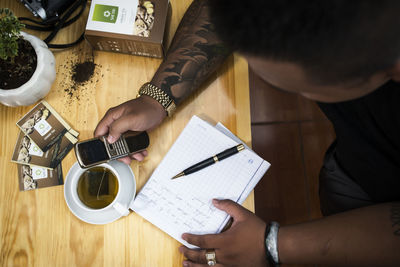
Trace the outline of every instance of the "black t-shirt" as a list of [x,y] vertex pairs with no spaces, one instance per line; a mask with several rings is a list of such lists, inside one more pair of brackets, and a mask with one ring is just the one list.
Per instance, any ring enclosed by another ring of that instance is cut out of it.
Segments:
[[370,196],[375,202],[382,202],[400,200],[400,84],[391,81],[366,96],[354,100],[331,104],[325,103],[318,103],[321,109],[334,125],[337,138],[336,154],[336,158],[341,167],[347,172],[349,176],[361,186]]

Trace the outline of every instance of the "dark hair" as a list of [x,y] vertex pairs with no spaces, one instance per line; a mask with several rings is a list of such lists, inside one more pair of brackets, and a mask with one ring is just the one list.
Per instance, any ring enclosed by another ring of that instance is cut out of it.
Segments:
[[211,0],[211,16],[217,31],[223,41],[227,43],[232,49],[252,55],[259,55],[271,60],[284,61],[296,63],[305,68],[306,72],[314,81],[322,83],[337,83],[341,81],[359,78],[366,79],[375,72],[386,69],[394,65],[395,61],[400,58],[400,0],[306,0],[302,1],[294,0]]

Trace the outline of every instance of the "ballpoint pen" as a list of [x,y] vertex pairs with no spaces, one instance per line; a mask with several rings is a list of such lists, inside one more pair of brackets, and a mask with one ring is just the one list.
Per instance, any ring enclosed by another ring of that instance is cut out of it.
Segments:
[[172,179],[174,179],[185,176],[203,169],[207,167],[231,156],[241,151],[245,148],[243,144],[239,144],[239,145],[233,147],[225,150],[215,155],[214,156],[204,160],[188,168],[171,178]]

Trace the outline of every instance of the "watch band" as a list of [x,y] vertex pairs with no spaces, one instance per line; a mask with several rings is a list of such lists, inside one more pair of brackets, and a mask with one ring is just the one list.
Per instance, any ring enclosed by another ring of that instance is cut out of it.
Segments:
[[279,223],[275,222],[276,221],[272,221],[267,225],[265,235],[265,248],[267,259],[270,265],[273,266],[280,266],[278,251],[278,239]]
[[172,98],[158,87],[150,83],[146,83],[141,86],[141,87],[137,96],[146,95],[151,97],[160,103],[164,108],[166,112],[168,117],[172,116],[176,108],[176,106]]

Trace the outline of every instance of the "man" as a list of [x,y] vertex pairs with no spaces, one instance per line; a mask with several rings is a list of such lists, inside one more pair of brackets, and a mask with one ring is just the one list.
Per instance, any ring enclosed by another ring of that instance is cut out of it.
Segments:
[[[337,140],[327,152],[320,179],[320,192],[322,212],[327,216],[319,220],[278,228],[276,224],[266,228],[267,224],[250,212],[229,200],[214,200],[214,205],[232,216],[233,223],[230,229],[220,234],[210,235],[183,234],[183,238],[202,249],[194,250],[183,247],[179,248],[186,258],[182,266],[206,266],[216,262],[216,266],[264,266],[285,263],[376,266],[383,265],[400,265],[400,115],[398,104],[400,97],[400,44],[400,3],[396,1],[291,1],[280,0],[260,1],[218,0],[207,1],[195,0],[186,13],[177,31],[166,58],[146,88],[164,93],[178,105],[206,79],[228,55],[231,50],[236,50],[246,57],[251,68],[264,80],[275,87],[287,91],[295,92],[318,102],[321,108],[334,124]],[[158,126],[167,115],[168,106],[157,101],[153,93],[142,90],[141,97],[131,100],[109,110],[95,130],[95,135],[108,135],[109,141],[115,141],[126,130],[147,130]],[[133,159],[141,160],[148,153],[144,152],[123,160],[128,164]],[[205,250],[213,249],[216,258]],[[206,259],[206,254],[211,257],[211,261]]]

